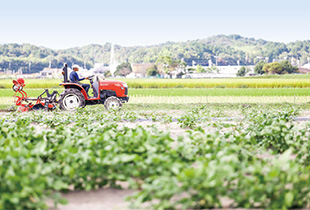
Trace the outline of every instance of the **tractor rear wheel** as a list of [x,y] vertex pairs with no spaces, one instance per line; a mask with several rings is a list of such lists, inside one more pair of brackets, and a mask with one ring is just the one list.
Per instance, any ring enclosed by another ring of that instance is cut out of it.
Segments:
[[122,107],[122,103],[117,97],[113,96],[112,96],[108,98],[107,98],[104,103],[104,105],[105,109],[109,110],[110,109],[120,109]]
[[80,107],[85,107],[85,98],[81,92],[77,89],[71,88],[73,89],[65,89],[60,95],[59,102],[58,102],[60,110],[61,109],[70,111],[75,110]]

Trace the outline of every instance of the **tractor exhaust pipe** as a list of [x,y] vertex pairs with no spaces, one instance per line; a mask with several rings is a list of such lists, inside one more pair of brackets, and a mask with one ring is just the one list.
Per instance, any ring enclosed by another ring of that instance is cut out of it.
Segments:
[[68,81],[68,74],[67,67],[67,63],[64,63],[64,67],[62,69],[62,73],[64,77],[64,83],[67,83]]

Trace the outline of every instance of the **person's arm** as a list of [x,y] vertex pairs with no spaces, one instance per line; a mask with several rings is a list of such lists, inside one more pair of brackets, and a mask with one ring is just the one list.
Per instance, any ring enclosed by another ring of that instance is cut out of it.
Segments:
[[88,79],[88,77],[82,78],[81,79],[78,77],[78,73],[77,76],[77,77],[79,81],[86,79]]
[[[80,78],[77,80],[81,81],[85,79],[86,78]],[[77,77],[78,77],[78,76],[77,75]]]
[[76,81],[81,81],[85,79],[86,78],[79,78],[79,77],[76,71],[75,73],[75,77]]

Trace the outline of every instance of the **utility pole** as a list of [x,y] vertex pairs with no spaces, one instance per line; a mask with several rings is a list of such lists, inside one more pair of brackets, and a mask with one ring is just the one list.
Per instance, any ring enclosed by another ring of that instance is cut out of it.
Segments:
[[93,55],[94,67],[95,65],[95,48],[93,48]]
[[31,62],[29,62],[29,70],[28,74],[30,74],[31,68]]

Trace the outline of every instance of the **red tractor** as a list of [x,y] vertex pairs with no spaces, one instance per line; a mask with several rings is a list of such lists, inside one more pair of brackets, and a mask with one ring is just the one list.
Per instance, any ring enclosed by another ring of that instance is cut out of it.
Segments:
[[[58,101],[56,98],[59,92],[55,91],[50,94],[47,88],[42,94],[36,98],[28,98],[27,93],[22,89],[25,85],[24,81],[21,77],[17,81],[13,80],[13,90],[16,92],[13,98],[17,98],[16,105],[19,106],[18,111],[23,112],[31,110],[45,109],[46,110],[52,110],[56,108],[56,104],[58,103],[60,109],[65,110],[74,110],[80,107],[84,107],[87,105],[103,104],[106,109],[116,109],[121,107],[123,102],[124,103],[129,101],[128,92],[128,87],[126,83],[121,81],[108,80],[104,80],[100,81],[98,77],[92,76],[88,77],[90,81],[93,92],[93,95],[89,97],[88,96],[84,88],[80,84],[74,83],[68,81],[68,77],[67,64],[65,64],[63,70],[64,82],[59,85],[64,86],[65,90],[60,94]],[[21,94],[21,96],[16,95],[17,92]],[[48,97],[43,98],[44,93]]]
[[92,90],[93,90],[93,95],[90,97],[88,97],[86,91],[81,85],[76,83],[72,83],[68,81],[68,77],[67,64],[64,64],[63,70],[64,82],[59,85],[64,86],[65,90],[60,94],[58,102],[59,108],[65,110],[73,110],[80,107],[85,107],[86,105],[103,104],[106,109],[114,109],[122,107],[122,103],[128,102],[129,99],[128,94],[128,87],[126,83],[121,81],[109,80],[104,80],[100,81],[98,76],[92,76],[88,77],[90,81]]

